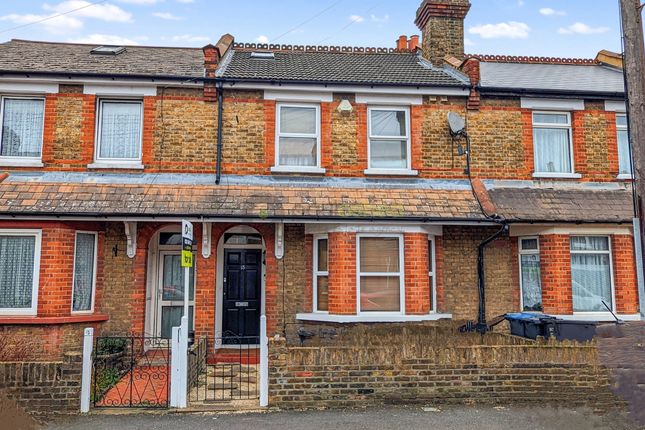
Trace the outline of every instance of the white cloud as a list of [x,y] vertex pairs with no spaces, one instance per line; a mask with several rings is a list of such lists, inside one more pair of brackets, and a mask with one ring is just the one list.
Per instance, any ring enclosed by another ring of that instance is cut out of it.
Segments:
[[132,14],[115,5],[107,3],[103,4],[93,4],[84,0],[67,0],[54,5],[44,4],[43,7],[46,10],[57,13],[68,13],[75,9],[70,15],[75,17],[90,18],[111,22],[132,22]]
[[514,39],[523,38],[527,38],[531,29],[526,23],[513,21],[494,24],[486,24],[473,26],[469,29],[469,33],[478,35],[484,39],[503,38],[509,38]]
[[560,10],[556,10],[552,8],[544,7],[546,8],[543,8],[539,9],[539,13],[544,16],[565,16],[567,12]]
[[350,15],[349,20],[354,22],[356,23],[360,23],[364,22],[365,18],[363,16],[357,15]]
[[610,29],[607,27],[592,27],[586,24],[579,22],[577,22],[567,27],[559,28],[558,32],[561,34],[579,34],[584,35],[599,34],[607,32]]
[[256,40],[259,43],[265,44],[269,43],[269,38],[265,35],[261,35],[257,37]]
[[372,14],[370,17],[371,21],[373,22],[380,23],[384,23],[388,22],[390,18],[388,14],[385,15],[381,17],[375,16],[377,15]]
[[115,35],[97,34],[93,34],[77,38],[70,39],[67,41],[74,43],[83,43],[101,45],[138,45],[137,41],[123,37]]
[[184,20],[184,18],[179,16],[173,15],[172,13],[166,12],[157,12],[153,13],[153,16],[166,20],[172,20],[177,21]]
[[46,19],[48,20],[38,23],[49,33],[62,35],[81,29],[83,26],[83,22],[76,18],[69,16],[42,15],[30,14],[21,15],[17,14],[10,14],[8,15],[0,16],[0,21],[7,21],[17,25],[31,24]]
[[195,2],[195,0],[177,0],[177,2],[185,4],[190,4]]
[[200,36],[188,34],[183,34],[185,35],[178,35],[170,37],[171,42],[192,43],[198,43],[207,42],[210,40],[209,37],[205,36]]
[[523,0],[518,0],[517,4],[518,4],[519,7],[521,7],[525,5],[525,1]]

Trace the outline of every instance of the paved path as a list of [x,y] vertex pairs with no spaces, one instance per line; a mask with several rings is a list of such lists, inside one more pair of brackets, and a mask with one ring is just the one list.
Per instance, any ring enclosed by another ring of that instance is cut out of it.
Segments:
[[435,410],[419,407],[401,407],[358,410],[298,411],[238,414],[183,414],[95,415],[69,418],[49,425],[48,430],[96,430],[109,429],[126,430],[143,429],[166,430],[206,430],[210,429],[235,430],[351,430],[355,429],[384,430],[401,429],[405,430],[426,429],[459,430],[578,430],[631,430],[637,428],[627,423],[624,417],[615,415],[600,417],[584,410],[559,410],[548,408],[538,408],[451,407]]

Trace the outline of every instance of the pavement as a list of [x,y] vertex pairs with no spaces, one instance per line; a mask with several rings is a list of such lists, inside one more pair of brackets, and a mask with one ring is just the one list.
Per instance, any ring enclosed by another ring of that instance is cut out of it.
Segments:
[[486,407],[482,406],[436,407],[410,407],[390,407],[359,409],[305,411],[277,411],[246,413],[198,413],[96,414],[58,418],[47,426],[46,430],[96,430],[109,429],[128,430],[132,429],[177,430],[219,430],[290,430],[294,429],[313,430],[345,430],[358,429],[381,430],[402,429],[406,430],[425,429],[460,430],[468,429],[487,430],[578,430],[632,430],[639,429],[623,415],[612,414],[604,416],[595,415],[588,409],[558,409],[543,407],[524,408],[520,407]]

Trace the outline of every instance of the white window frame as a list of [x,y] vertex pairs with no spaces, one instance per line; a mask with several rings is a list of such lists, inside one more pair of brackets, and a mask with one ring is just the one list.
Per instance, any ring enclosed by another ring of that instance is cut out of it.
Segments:
[[[96,117],[95,152],[94,160],[96,164],[121,165],[130,165],[139,166],[142,160],[142,152],[144,128],[144,101],[140,99],[114,98],[106,97],[104,98],[99,98],[97,102]],[[106,158],[100,157],[102,119],[103,104],[105,103],[117,103],[138,104],[140,108],[140,119],[141,123],[139,141],[139,150],[137,158]],[[89,167],[94,167],[93,165]]]
[[35,237],[34,250],[34,256],[33,279],[31,308],[0,308],[0,315],[21,316],[37,316],[38,301],[39,283],[42,235],[42,231],[38,229],[0,229],[0,236],[26,236]]
[[[532,112],[532,135],[533,145],[534,167],[534,177],[575,178],[579,178],[582,176],[575,173],[574,145],[573,141],[572,124],[571,113],[564,111],[543,111],[537,110]],[[568,130],[568,134],[570,157],[570,167],[569,172],[542,172],[537,170],[537,158],[535,140],[535,130],[538,129],[564,129]],[[536,123],[535,118],[535,114],[554,115],[566,115],[568,120],[567,124]]]
[[428,275],[432,281],[430,283],[431,293],[430,295],[432,303],[431,301],[430,313],[434,313],[437,311],[436,294],[436,245],[435,236],[429,234],[428,239],[429,250],[432,254],[432,258],[428,260],[430,265]]
[[[620,126],[618,124],[618,117],[624,117],[626,122],[628,119],[626,113],[616,113],[616,117],[615,121],[616,127],[616,141],[619,159],[619,167],[620,165],[620,152],[618,149],[619,142],[618,139],[618,132],[623,131],[628,132],[628,125]],[[631,173],[619,173],[617,179],[633,179],[633,164],[631,156],[631,152],[630,150],[630,155],[629,160],[626,160],[630,166]],[[629,139],[629,134],[628,136],[628,142],[627,140],[628,148],[631,150],[630,144]]]
[[[368,167],[365,171],[366,174],[385,174],[389,175],[393,174],[414,175],[418,172],[412,171],[411,158],[411,141],[410,118],[410,108],[405,106],[368,106],[367,119],[368,122],[367,133],[368,142],[367,143]],[[388,140],[396,142],[403,140],[407,141],[406,150],[406,168],[376,168],[372,167],[371,158],[371,143],[372,139],[381,140]],[[401,111],[405,112],[405,116],[406,136],[384,136],[372,135],[372,121],[371,119],[373,111]]]
[[[600,251],[596,250],[588,251],[574,251],[570,249],[570,262],[572,254],[608,254],[609,256],[610,277],[611,307],[612,312],[616,313],[616,300],[614,274],[613,259],[612,236],[610,235],[577,234],[569,235],[569,244],[572,237],[603,237],[608,239],[608,250],[604,250]],[[608,311],[574,311],[573,315],[605,315],[609,313]],[[571,277],[571,283],[572,305],[573,307],[573,293],[572,270],[570,267]]]
[[0,149],[2,146],[2,131],[4,118],[5,100],[10,99],[38,100],[43,102],[43,120],[41,128],[40,156],[36,157],[10,156],[0,156],[0,163],[4,165],[12,165],[30,167],[43,167],[42,158],[44,135],[44,131],[46,108],[46,101],[45,97],[39,96],[30,96],[26,95],[22,96],[8,95],[0,96]]
[[[383,234],[361,233],[356,235],[356,303],[357,315],[369,316],[390,315],[405,315],[405,291],[404,242],[402,234]],[[360,296],[361,290],[360,283],[361,277],[395,276],[399,276],[400,311],[386,311],[382,312],[366,311],[361,311],[361,301]],[[360,244],[361,238],[398,238],[399,242],[399,272],[361,272],[360,261]]]
[[[276,104],[275,133],[275,148],[274,165],[271,169],[272,172],[287,172],[324,173],[325,169],[321,168],[321,116],[319,103],[302,103],[280,102]],[[316,138],[316,166],[302,166],[280,165],[280,137],[293,138]],[[316,126],[316,130],[315,134],[292,133],[282,133],[280,129],[281,121],[281,111],[283,107],[292,108],[314,108],[316,117],[315,122]]]
[[313,288],[313,312],[318,313],[324,313],[328,315],[329,311],[322,310],[318,310],[318,302],[317,298],[318,288],[318,276],[327,276],[329,281],[329,271],[318,271],[318,242],[321,240],[327,240],[328,248],[327,246],[328,258],[327,260],[328,264],[328,270],[329,268],[329,244],[328,235],[320,235],[314,235],[313,240],[313,266],[312,268],[313,280],[312,284]]
[[[523,293],[524,289],[522,273],[522,262],[521,255],[537,255],[540,263],[540,277],[541,275],[541,266],[540,243],[539,236],[520,236],[517,238],[518,242],[518,261],[519,275],[520,297],[520,312],[543,313],[539,311],[525,311],[524,308]],[[527,250],[523,249],[522,242],[524,240],[533,240],[533,239],[537,241],[537,249],[533,250]],[[539,289],[542,289],[541,284]]]
[[[74,257],[72,287],[71,314],[89,314],[94,313],[95,300],[96,296],[97,263],[98,251],[98,236],[97,232],[91,231],[85,231],[77,230],[75,234]],[[94,236],[93,265],[92,293],[91,300],[91,306],[89,310],[74,310],[74,298],[76,274],[76,255],[78,238],[79,234],[88,234]]]

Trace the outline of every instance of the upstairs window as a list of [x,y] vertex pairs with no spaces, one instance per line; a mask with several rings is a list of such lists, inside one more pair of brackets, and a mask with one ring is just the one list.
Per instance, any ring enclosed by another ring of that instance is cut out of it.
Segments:
[[570,241],[572,289],[573,295],[573,312],[608,312],[603,302],[612,310],[612,267],[609,237],[579,236],[571,236]]
[[569,113],[541,112],[533,112],[533,130],[535,169],[535,174],[544,174],[556,176],[560,174],[573,174],[573,156],[571,132],[571,118]]
[[358,240],[359,245],[358,260],[359,295],[359,312],[403,312],[402,302],[404,282],[403,278],[402,235],[369,236],[359,235]]
[[626,115],[622,115],[616,115],[616,120],[617,140],[619,164],[619,174],[623,176],[630,177],[632,176],[632,172],[630,152],[628,136],[627,119]]
[[321,312],[328,312],[328,279],[329,275],[328,268],[328,240],[326,236],[321,236],[314,239],[314,259],[313,263],[314,271],[313,275],[314,305],[314,311]]
[[370,108],[368,125],[369,131],[369,169],[404,170],[410,169],[411,165],[410,161],[409,114],[409,110],[404,108]]
[[278,104],[277,109],[276,134],[276,163],[277,167],[308,168],[319,166],[319,134],[320,114],[318,105],[284,104]]
[[0,143],[0,156],[18,158],[40,159],[43,139],[44,113],[44,99],[38,98],[21,98],[3,97],[1,101],[2,103],[2,131]]
[[522,311],[543,311],[542,302],[541,275],[540,266],[539,243],[538,236],[528,238],[519,238],[520,282],[522,305]]
[[100,100],[98,114],[98,124],[97,161],[136,162],[141,161],[142,129],[143,105],[142,101],[128,101]]

